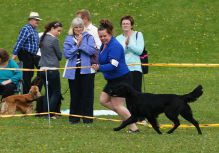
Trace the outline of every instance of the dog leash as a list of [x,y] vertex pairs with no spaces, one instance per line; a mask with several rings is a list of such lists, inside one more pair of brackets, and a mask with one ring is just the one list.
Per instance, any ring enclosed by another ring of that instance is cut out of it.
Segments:
[[68,88],[62,93],[61,94],[61,100],[64,100],[64,97],[63,96],[68,92],[69,88]]

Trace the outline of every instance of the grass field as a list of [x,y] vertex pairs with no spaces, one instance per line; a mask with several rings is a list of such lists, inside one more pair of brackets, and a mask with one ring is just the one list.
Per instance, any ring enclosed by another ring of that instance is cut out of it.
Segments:
[[[126,14],[131,14],[135,19],[135,29],[143,32],[146,44],[149,51],[150,63],[218,63],[219,53],[219,8],[219,1],[215,0],[167,0],[122,0],[120,1],[112,0],[29,0],[0,0],[0,5],[1,9],[0,14],[1,21],[0,28],[0,48],[4,48],[11,52],[15,43],[19,30],[26,22],[30,11],[38,11],[43,19],[38,30],[43,32],[43,26],[48,22],[55,20],[61,21],[64,25],[64,29],[60,39],[61,47],[75,12],[79,9],[85,8],[90,10],[92,14],[92,20],[94,24],[98,25],[98,21],[103,18],[108,18],[113,22],[115,30],[113,35],[118,35],[121,31],[119,24],[120,17]],[[58,152],[109,153],[143,153],[147,152],[162,153],[173,153],[177,152],[182,153],[215,153],[219,151],[219,127],[202,127],[203,135],[199,136],[194,128],[180,128],[172,135],[163,134],[162,136],[157,135],[154,130],[148,127],[139,126],[141,132],[135,135],[126,133],[127,129],[119,132],[113,132],[112,128],[118,126],[118,122],[105,121],[95,120],[94,124],[90,125],[81,124],[73,125],[68,125],[68,117],[63,117],[51,121],[51,127],[48,126],[48,120],[43,118],[27,117],[0,118],[0,136],[2,140],[0,144],[0,152],[5,153],[19,152],[20,153],[33,152],[54,153]],[[150,73],[145,76],[145,85],[147,92],[158,93],[174,93],[183,94],[189,92],[199,84],[202,84],[204,88],[204,95],[196,102],[191,104],[196,119],[202,124],[219,123],[219,100],[218,79],[219,73],[218,68],[196,68],[162,67],[150,67]],[[101,74],[97,74],[95,82],[95,109],[104,109],[99,103],[98,98],[105,82]],[[67,93],[63,102],[62,109],[67,109],[69,106],[69,93]],[[173,124],[162,115],[159,118],[160,124]],[[62,78],[62,92],[68,89],[67,80]],[[102,116],[102,117],[120,119],[116,116]],[[65,60],[63,59],[60,65],[64,66]],[[187,122],[181,118],[181,122],[187,124]],[[169,129],[162,129],[163,133]]]

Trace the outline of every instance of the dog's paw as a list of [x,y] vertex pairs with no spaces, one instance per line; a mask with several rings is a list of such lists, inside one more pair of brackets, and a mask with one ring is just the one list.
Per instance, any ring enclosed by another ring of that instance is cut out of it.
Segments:
[[158,131],[156,132],[160,135],[164,134],[160,131]]
[[113,128],[114,131],[119,131],[121,129],[117,127],[118,128]]
[[172,134],[173,132],[172,131],[168,131],[167,134]]

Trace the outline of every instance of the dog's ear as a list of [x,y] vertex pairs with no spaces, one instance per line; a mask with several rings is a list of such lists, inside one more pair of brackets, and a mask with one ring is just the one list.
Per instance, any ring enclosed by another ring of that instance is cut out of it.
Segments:
[[43,79],[42,77],[37,75],[33,80],[31,83],[32,86],[39,86],[41,83],[42,85]]

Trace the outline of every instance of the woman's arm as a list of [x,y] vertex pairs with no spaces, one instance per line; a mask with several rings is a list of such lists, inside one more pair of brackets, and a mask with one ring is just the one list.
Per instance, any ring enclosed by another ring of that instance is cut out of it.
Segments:
[[63,49],[64,47],[64,55],[66,59],[70,59],[74,57],[74,55],[75,57],[78,51],[78,49],[77,45],[72,36],[67,36],[64,42]]
[[20,32],[16,42],[16,44],[13,50],[13,55],[15,55],[16,56],[27,39],[29,35],[29,31],[28,31],[27,27],[23,27]]
[[58,60],[61,61],[62,57],[62,53],[59,46],[59,42],[58,39],[54,39],[53,43],[53,47]]
[[141,32],[137,32],[136,34],[131,37],[133,38],[129,40],[129,43],[127,47],[128,50],[133,52],[133,53],[137,55],[141,55],[143,51],[144,47],[144,40],[143,36]]
[[[18,81],[22,79],[22,72],[19,70],[14,70],[13,73],[14,75],[10,78],[11,82],[15,83],[16,84],[18,82],[20,82]],[[19,67],[15,61],[13,60],[11,60],[11,66],[9,67],[14,68],[19,68]]]
[[99,67],[99,71],[104,72],[108,71],[112,71],[116,69],[119,65],[119,63],[121,59],[121,55],[125,53],[124,52],[123,48],[116,45],[114,45],[109,48],[108,58],[107,56],[108,63],[100,65]]
[[92,35],[86,35],[85,37],[84,35],[81,45],[79,47],[80,50],[85,53],[89,55],[94,55],[96,51],[96,45],[94,39]]

